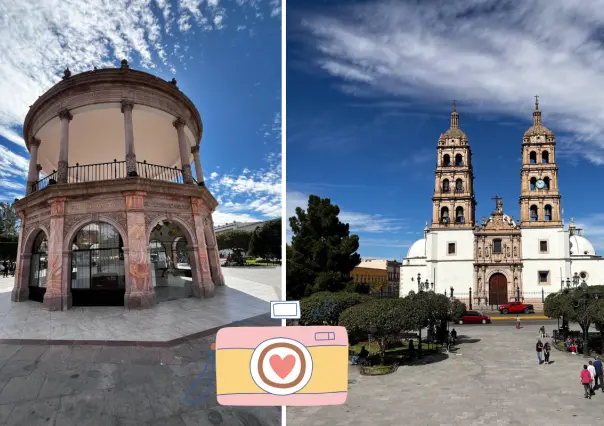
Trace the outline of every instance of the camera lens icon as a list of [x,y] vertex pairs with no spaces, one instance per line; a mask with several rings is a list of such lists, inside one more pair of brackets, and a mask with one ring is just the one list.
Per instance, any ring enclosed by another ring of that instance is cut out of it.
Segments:
[[256,385],[266,392],[275,395],[288,395],[298,392],[308,384],[312,375],[313,363],[311,355],[307,348],[299,342],[288,338],[274,338],[265,341],[258,345],[252,354],[250,366],[250,373]]

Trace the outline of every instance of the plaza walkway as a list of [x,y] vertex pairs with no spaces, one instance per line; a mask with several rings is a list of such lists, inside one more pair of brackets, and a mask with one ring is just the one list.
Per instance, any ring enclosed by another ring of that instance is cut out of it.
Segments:
[[[318,407],[288,407],[287,412],[287,426],[347,425],[351,424],[380,426],[405,424],[410,426],[471,425],[499,426],[512,425],[550,426],[557,425],[604,425],[604,395],[600,391],[590,400],[584,399],[579,373],[586,360],[553,349],[551,359],[554,363],[547,366],[537,364],[535,346],[541,322],[536,321],[517,331],[513,323],[489,326],[476,325],[454,326],[460,336],[467,336],[466,342],[459,345],[457,353],[442,361],[431,364],[400,367],[395,374],[371,377],[359,375],[356,367],[350,367],[348,400],[345,405]],[[547,323],[548,332],[556,326]]]
[[76,307],[66,311],[48,312],[41,303],[30,301],[15,303],[10,301],[10,297],[14,278],[0,278],[0,340],[33,339],[43,340],[130,341],[164,342],[207,331],[238,321],[269,312],[270,308],[269,301],[278,299],[277,289],[280,295],[281,268],[259,268],[224,268],[226,287],[216,287],[216,294],[214,298],[206,299],[186,298],[163,302],[148,310],[128,311],[121,307]]
[[[72,345],[49,346],[45,344],[31,345],[12,345],[0,344],[0,425],[37,426],[93,426],[146,425],[169,426],[208,426],[213,425],[236,426],[276,426],[281,424],[280,407],[222,407],[217,404],[213,367],[208,368],[199,383],[191,393],[188,402],[184,400],[187,392],[203,372],[211,352],[210,344],[215,341],[215,333],[170,347],[159,348],[128,346]],[[265,316],[254,318],[255,325],[279,325],[279,322]]]

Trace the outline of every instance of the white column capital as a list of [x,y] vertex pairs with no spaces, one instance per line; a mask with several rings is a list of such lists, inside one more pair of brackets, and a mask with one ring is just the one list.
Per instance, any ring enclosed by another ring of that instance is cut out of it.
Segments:
[[34,137],[33,136],[30,140],[30,148],[32,147],[39,148],[40,144],[41,144],[41,140]]
[[191,147],[191,153],[194,155],[198,155],[199,153],[199,149],[200,151],[199,145],[194,145],[196,146]]
[[180,117],[173,121],[173,126],[178,129],[184,127],[184,126],[186,123],[184,119]]

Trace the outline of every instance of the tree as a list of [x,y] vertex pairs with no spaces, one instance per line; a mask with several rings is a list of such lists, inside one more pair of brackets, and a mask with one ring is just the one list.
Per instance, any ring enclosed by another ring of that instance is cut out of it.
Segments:
[[354,267],[360,263],[360,256],[357,252],[359,245],[358,235],[350,235],[349,225],[341,222],[338,217],[340,210],[337,205],[332,205],[330,199],[310,195],[307,209],[296,208],[296,215],[289,219],[292,231],[291,256],[287,262],[287,299],[300,299],[313,293],[326,290],[333,291],[340,291],[346,288],[351,279],[350,274]]
[[446,321],[450,318],[452,309],[452,302],[445,295],[431,291],[423,291],[418,293],[411,292],[405,299],[408,299],[413,309],[412,315],[413,321],[417,326],[419,333],[419,337],[421,342],[421,328],[428,328],[430,336],[437,325],[441,325],[442,321]]
[[339,321],[339,325],[344,326],[349,333],[363,333],[376,338],[379,346],[379,353],[382,364],[384,362],[386,346],[388,339],[395,336],[404,330],[413,330],[418,328],[418,324],[414,322],[413,309],[412,303],[406,298],[404,299],[382,299],[374,300],[358,305],[353,306],[344,311],[340,316]]
[[237,254],[248,251],[250,243],[251,235],[251,231],[241,230],[230,230],[216,234],[217,243],[219,250],[223,250],[228,249]]
[[603,295],[589,305],[589,314],[593,321],[596,327],[600,334],[600,341],[601,345],[600,349],[600,353],[604,355],[604,295]]
[[249,252],[251,255],[265,259],[281,259],[281,233],[282,223],[281,218],[268,221],[253,231],[250,239]]
[[18,237],[19,229],[19,218],[14,207],[14,205],[7,202],[0,202],[0,236],[7,237]]
[[333,292],[319,292],[301,300],[301,317],[299,321],[301,325],[338,325],[341,313],[350,307],[372,300],[367,296],[359,294],[344,292],[335,293]]

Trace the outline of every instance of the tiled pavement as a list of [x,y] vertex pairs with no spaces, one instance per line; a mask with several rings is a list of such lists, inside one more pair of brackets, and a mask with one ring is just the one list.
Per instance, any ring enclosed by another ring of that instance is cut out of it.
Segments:
[[[530,324],[526,323],[521,330],[516,330],[514,324],[486,326],[478,325],[455,326],[458,334],[468,336],[455,355],[431,364],[400,367],[396,373],[384,376],[360,376],[356,367],[350,367],[348,400],[345,405],[318,407],[288,407],[287,412],[287,426],[356,425],[388,426],[402,424],[412,426],[461,425],[465,426],[482,425],[529,425],[533,426],[584,425],[604,425],[604,395],[600,391],[590,400],[584,399],[579,377],[580,370],[585,362],[584,358],[553,350],[551,360],[555,362],[550,365],[538,365],[534,348],[541,323],[536,321]],[[545,324],[548,330],[553,326]]]
[[[191,394],[190,399],[195,401],[201,395],[208,394],[199,402],[190,406],[184,400],[187,391],[202,373],[211,352],[210,346],[216,337],[212,334],[190,340],[172,347],[103,346],[91,345],[16,345],[0,344],[0,425],[36,426],[102,425],[107,426],[127,425],[198,426],[223,425],[252,426],[280,425],[280,407],[251,408],[217,406],[212,367],[207,371],[196,390]],[[254,319],[254,325],[279,325],[279,322],[265,316]]]
[[274,288],[280,281],[280,268],[262,268],[252,271],[248,268],[233,274],[225,268],[226,286],[216,287],[216,296],[209,299],[186,298],[160,303],[151,309],[130,312],[122,307],[76,307],[66,311],[48,312],[41,303],[30,301],[14,303],[10,299],[14,278],[0,278],[0,342],[5,339],[79,340],[148,341],[167,341],[180,338],[268,312],[270,308],[268,301],[277,299]]

